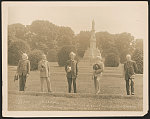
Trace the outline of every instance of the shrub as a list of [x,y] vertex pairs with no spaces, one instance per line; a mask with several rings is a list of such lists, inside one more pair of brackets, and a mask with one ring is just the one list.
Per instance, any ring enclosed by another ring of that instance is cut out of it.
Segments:
[[40,42],[37,48],[37,49],[42,51],[43,52],[45,53],[43,54],[47,54],[48,48],[46,44],[41,43]]
[[23,53],[27,53],[27,55],[30,51],[30,48],[28,44],[24,41],[22,40],[17,40],[19,39],[16,40],[11,42],[9,46],[8,47],[8,64],[13,65],[17,65],[19,60],[21,59],[22,52]]
[[48,53],[47,58],[49,62],[56,62],[57,60],[57,51],[53,49],[49,50]]
[[77,58],[77,54],[76,50],[74,46],[65,46],[63,47],[62,47],[58,53],[58,62],[59,66],[65,66],[67,60],[69,60],[69,56],[70,52],[72,52],[76,53],[76,60]]
[[114,53],[110,53],[106,56],[105,61],[105,66],[108,67],[118,67],[119,65],[119,56]]
[[43,52],[39,50],[34,50],[30,52],[29,57],[31,68],[31,70],[37,70],[38,69],[38,65],[39,61],[43,58],[42,57]]
[[79,55],[82,59],[84,56],[85,50],[79,49],[77,51],[78,53],[78,57]]
[[136,60],[136,63],[138,68],[138,72],[136,73],[143,74],[143,49],[136,49],[133,54],[132,58],[135,62]]

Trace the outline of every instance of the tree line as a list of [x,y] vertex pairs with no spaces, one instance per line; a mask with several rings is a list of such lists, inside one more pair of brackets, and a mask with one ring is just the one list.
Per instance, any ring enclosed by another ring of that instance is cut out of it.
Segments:
[[[58,26],[48,21],[40,20],[36,20],[31,23],[31,25],[24,25],[19,23],[15,24],[8,25],[8,64],[12,65],[16,65],[21,56],[22,52],[25,52],[29,54],[31,60],[34,57],[36,57],[32,55],[44,53],[46,54],[49,61],[53,62],[57,61],[60,66],[64,65],[66,59],[68,59],[68,53],[72,50],[77,53],[78,59],[82,58],[84,56],[85,50],[89,47],[90,43],[90,39],[91,33],[90,31],[81,31],[79,34],[75,35],[73,30],[70,27]],[[139,67],[143,66],[143,40],[141,39],[135,39],[131,34],[126,32],[118,34],[111,34],[107,32],[96,32],[97,47],[99,48],[101,53],[104,58],[105,56],[105,65],[108,66],[118,66],[119,63],[124,63],[126,54],[130,54],[132,55],[134,60],[138,62]],[[32,68],[36,70],[36,67]],[[143,70],[139,72],[143,72]]]

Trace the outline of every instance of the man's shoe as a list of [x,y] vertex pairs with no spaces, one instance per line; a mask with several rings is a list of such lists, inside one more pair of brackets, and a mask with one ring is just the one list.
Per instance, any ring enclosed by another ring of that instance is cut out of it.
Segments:
[[51,89],[50,91],[47,92],[52,93]]
[[95,94],[99,94],[101,92],[99,91]]
[[134,95],[134,93],[130,94],[133,95]]

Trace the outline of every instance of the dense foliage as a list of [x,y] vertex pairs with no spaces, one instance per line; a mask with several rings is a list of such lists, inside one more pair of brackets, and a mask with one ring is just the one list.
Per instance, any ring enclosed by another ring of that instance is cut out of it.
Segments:
[[[59,66],[64,66],[65,65],[67,60],[69,60],[69,56],[70,52],[74,52],[76,54],[77,52],[74,46],[65,46],[63,47],[62,47],[58,53],[58,62]],[[76,56],[76,57],[77,57],[78,56]]]
[[38,69],[38,65],[39,61],[43,58],[42,57],[43,52],[39,50],[34,50],[29,53],[29,57],[31,68],[31,70],[37,70]]
[[[78,56],[82,58],[84,55],[85,51],[89,46],[90,42],[91,32],[89,31],[81,31],[79,34],[75,35],[73,31],[70,27],[58,26],[48,21],[40,20],[36,20],[31,23],[31,25],[25,25],[27,26],[18,23],[14,24],[8,25],[8,48],[9,54],[8,63],[11,64],[16,65],[20,56],[16,55],[16,54],[20,53],[20,49],[18,45],[11,45],[17,40],[15,39],[19,39],[26,44],[25,46],[29,47],[26,49],[31,49],[31,51],[35,50],[39,50],[46,54],[48,58],[49,61],[57,61],[60,66],[64,66],[64,58],[62,62],[60,59],[61,55],[67,59],[68,59],[66,54],[67,53],[60,50],[65,46],[72,46],[76,49]],[[142,42],[144,41],[134,39],[134,37],[129,33],[123,32],[125,33],[115,34],[111,34],[107,32],[96,32],[97,46],[99,48],[102,55],[106,60],[111,53],[120,58],[120,62],[123,63],[126,59],[126,54],[134,54],[134,60],[136,60],[137,62],[138,57],[135,57],[136,52],[143,51]],[[21,44],[21,49],[24,53],[27,50],[23,50],[24,48]],[[10,57],[16,57],[16,59],[11,60],[13,59]],[[60,55],[60,52],[65,53]],[[57,54],[59,54],[58,56],[57,58]],[[111,63],[111,58],[110,61]]]
[[136,42],[136,49],[133,54],[132,58],[135,62],[136,60],[136,62],[138,69],[138,73],[143,74],[143,40],[141,39],[137,39]]
[[16,40],[10,43],[8,51],[8,64],[13,65],[17,65],[19,60],[21,59],[22,53],[27,53],[27,55],[30,51],[30,47],[29,46],[25,41],[16,39]]
[[47,56],[47,60],[50,62],[57,62],[57,51],[54,49],[50,49],[48,52]]
[[108,67],[118,67],[119,65],[119,56],[114,53],[110,53],[106,56],[105,61],[105,66]]

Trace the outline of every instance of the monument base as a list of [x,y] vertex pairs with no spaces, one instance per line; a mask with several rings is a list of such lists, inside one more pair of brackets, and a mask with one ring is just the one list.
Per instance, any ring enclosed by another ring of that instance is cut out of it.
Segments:
[[101,54],[98,48],[90,50],[92,49],[89,48],[85,51],[83,59],[86,60],[95,59],[97,56],[101,56]]
[[88,48],[85,52],[84,54],[83,61],[84,61],[88,62],[93,63],[95,59],[97,56],[101,56],[101,54],[98,48],[92,49]]

